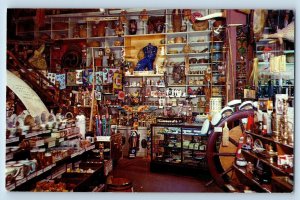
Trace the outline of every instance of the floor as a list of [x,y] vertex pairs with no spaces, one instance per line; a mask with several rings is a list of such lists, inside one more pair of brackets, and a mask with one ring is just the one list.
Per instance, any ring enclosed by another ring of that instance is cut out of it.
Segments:
[[118,177],[127,178],[133,182],[133,188],[134,192],[224,192],[219,188],[214,183],[209,186],[205,186],[206,183],[211,180],[207,175],[207,172],[203,172],[206,174],[202,177],[184,176],[183,175],[167,173],[156,173],[150,172],[150,166],[149,159],[143,158],[138,158],[130,159],[124,158],[119,160],[119,161],[112,173],[113,177]]

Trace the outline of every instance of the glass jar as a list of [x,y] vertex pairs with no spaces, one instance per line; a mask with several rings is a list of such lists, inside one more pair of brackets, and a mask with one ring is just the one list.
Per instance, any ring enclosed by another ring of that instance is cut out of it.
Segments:
[[48,153],[45,153],[44,161],[44,165],[47,166],[51,165],[53,163],[52,160],[52,156],[51,152],[46,152]]
[[37,160],[39,164],[39,165],[42,169],[45,165],[44,164],[45,151],[47,150],[44,148],[42,148],[38,150],[37,156]]
[[30,154],[31,160],[36,159],[38,159],[38,149],[32,149],[31,151],[30,149]]

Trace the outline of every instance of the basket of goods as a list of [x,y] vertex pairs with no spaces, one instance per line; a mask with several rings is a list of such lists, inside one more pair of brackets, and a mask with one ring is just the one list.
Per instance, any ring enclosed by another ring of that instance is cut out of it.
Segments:
[[192,26],[192,29],[195,31],[200,31],[207,30],[209,26],[209,24],[207,20],[203,20],[205,21],[195,21]]
[[190,45],[186,44],[183,48],[183,53],[190,53],[191,52],[191,48]]
[[182,37],[175,37],[174,42],[177,43],[183,43],[184,42],[184,38]]

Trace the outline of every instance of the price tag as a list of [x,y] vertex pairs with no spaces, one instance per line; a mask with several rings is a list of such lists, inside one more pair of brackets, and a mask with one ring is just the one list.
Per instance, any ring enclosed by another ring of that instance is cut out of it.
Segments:
[[40,170],[36,172],[36,176],[38,176],[42,174],[44,172],[42,168],[41,170]]
[[10,154],[6,154],[6,161],[13,159],[13,153],[8,153]]
[[96,140],[97,138],[97,141],[108,142],[110,141],[110,136],[97,136]]
[[6,140],[7,145],[9,143],[18,142],[19,141],[19,137],[15,137],[7,139]]
[[64,138],[59,138],[59,142],[63,142],[64,140]]
[[57,132],[58,130],[57,129],[53,129],[52,132]]
[[11,184],[7,186],[6,185],[6,189],[9,191],[13,191],[11,190],[15,189],[16,185],[15,187],[15,184]]
[[24,179],[19,180],[16,182],[16,186],[18,186],[26,182],[26,178],[22,178]]
[[214,127],[214,132],[222,132],[222,127]]
[[95,148],[95,145],[92,145],[88,147],[87,146],[86,151],[87,151],[91,150]]
[[36,143],[36,147],[43,146],[44,144],[44,140],[37,140]]
[[195,98],[197,96],[195,95],[190,95],[190,98]]
[[27,180],[29,180],[35,177],[36,177],[36,172],[33,173],[28,176],[27,175]]
[[54,147],[56,145],[55,141],[52,141],[48,143],[48,148]]

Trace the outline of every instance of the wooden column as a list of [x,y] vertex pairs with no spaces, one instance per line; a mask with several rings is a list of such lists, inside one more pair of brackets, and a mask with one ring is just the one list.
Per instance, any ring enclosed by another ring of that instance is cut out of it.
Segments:
[[[235,99],[236,75],[236,28],[235,26],[227,28],[229,29],[228,40],[230,37],[230,41],[231,43],[229,44],[232,51],[232,60],[233,62],[230,68],[229,68],[227,76],[229,75],[231,77],[232,74],[234,78],[229,78],[228,80],[229,82],[227,83],[228,93],[228,101]],[[226,12],[227,20],[226,18],[227,24],[227,25],[232,24],[241,24],[246,25],[246,23],[247,15],[236,10],[226,10],[227,14]]]

